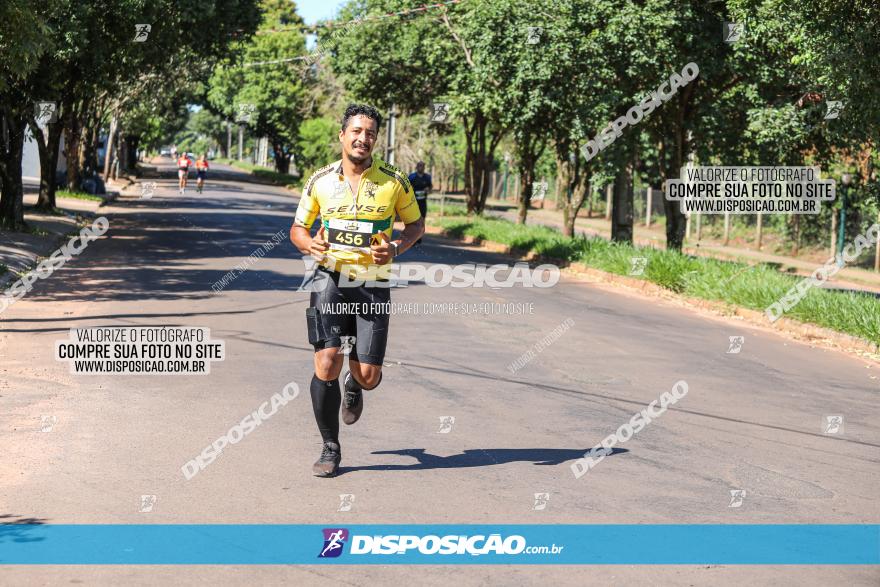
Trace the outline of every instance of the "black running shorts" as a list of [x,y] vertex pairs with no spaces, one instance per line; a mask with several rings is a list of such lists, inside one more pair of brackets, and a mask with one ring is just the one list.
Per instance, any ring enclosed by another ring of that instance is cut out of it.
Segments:
[[349,358],[367,364],[379,365],[383,363],[387,341],[390,315],[390,288],[361,285],[356,287],[339,287],[339,274],[320,267],[315,273],[314,281],[311,285],[310,306],[307,310],[308,339],[316,351],[329,348],[338,348],[342,346],[342,337],[356,337]]

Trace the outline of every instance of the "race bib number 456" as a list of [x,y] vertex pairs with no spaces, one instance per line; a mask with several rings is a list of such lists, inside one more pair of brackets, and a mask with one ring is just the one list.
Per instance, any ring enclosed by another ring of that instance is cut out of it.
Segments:
[[327,234],[331,249],[346,250],[361,250],[367,252],[369,251],[371,234],[373,229],[373,223],[364,221],[336,219],[329,219]]

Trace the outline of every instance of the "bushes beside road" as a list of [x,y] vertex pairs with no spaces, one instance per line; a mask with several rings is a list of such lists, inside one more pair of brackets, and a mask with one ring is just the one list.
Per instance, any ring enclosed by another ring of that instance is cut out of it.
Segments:
[[[442,228],[452,237],[468,236],[478,239],[497,242],[525,251],[531,251],[544,256],[583,264],[602,271],[650,281],[674,292],[687,296],[728,303],[762,312],[804,278],[781,273],[766,263],[753,266],[741,263],[689,256],[673,251],[613,243],[603,239],[578,237],[568,238],[547,227],[518,225],[502,219],[447,217],[432,219],[428,220]],[[869,294],[845,292],[813,287],[785,316],[802,322],[814,324],[859,337],[880,344],[880,299]],[[643,263],[642,275],[632,275],[634,269]],[[644,258],[644,262],[633,259]]]
[[221,158],[213,161],[232,166],[249,172],[255,177],[276,185],[295,187],[299,185],[299,178],[289,174],[280,173],[270,169],[252,164],[247,162]]

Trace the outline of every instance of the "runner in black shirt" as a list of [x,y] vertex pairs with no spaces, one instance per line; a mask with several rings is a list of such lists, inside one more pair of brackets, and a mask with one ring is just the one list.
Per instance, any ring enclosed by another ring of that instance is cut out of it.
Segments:
[[[416,200],[420,210],[422,218],[426,218],[428,194],[433,188],[431,175],[424,172],[425,168],[425,162],[419,161],[416,166],[416,172],[410,174],[408,179],[415,193]],[[420,237],[414,246],[421,246],[422,239]]]

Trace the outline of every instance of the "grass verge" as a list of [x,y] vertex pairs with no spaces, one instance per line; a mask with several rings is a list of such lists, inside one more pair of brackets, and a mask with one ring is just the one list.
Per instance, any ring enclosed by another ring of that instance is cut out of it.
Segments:
[[[764,264],[751,266],[747,264],[685,255],[671,251],[613,243],[600,238],[565,237],[557,231],[541,226],[522,226],[500,219],[445,217],[432,220],[429,214],[429,221],[445,229],[451,236],[460,237],[465,236],[498,242],[521,250],[532,251],[545,256],[583,264],[607,272],[647,280],[677,293],[702,299],[720,301],[760,311],[779,299],[803,278],[780,273],[772,267]],[[868,294],[837,291],[813,287],[797,305],[786,313],[786,317],[836,330],[880,344],[880,299]],[[635,256],[646,258],[643,275],[630,275]]]
[[[443,204],[443,217],[456,216],[467,216],[467,209],[466,205],[459,204],[448,201]],[[432,200],[428,200],[428,216],[440,216],[441,206],[439,202]]]
[[216,159],[217,162],[233,166],[249,172],[255,177],[263,179],[276,185],[281,185],[295,187],[299,186],[299,178],[289,174],[282,173],[246,162],[229,159]]
[[85,192],[62,190],[56,190],[56,198],[69,198],[92,201],[103,201],[102,196],[90,194]]

